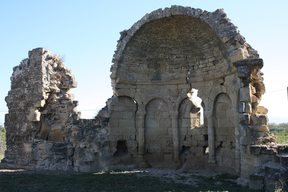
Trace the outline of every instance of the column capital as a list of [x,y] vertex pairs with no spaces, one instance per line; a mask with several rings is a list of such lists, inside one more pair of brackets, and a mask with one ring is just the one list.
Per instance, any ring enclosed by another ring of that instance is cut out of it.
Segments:
[[213,112],[214,111],[210,111],[206,110],[204,112],[206,117],[209,118],[212,116]]
[[170,111],[170,114],[172,118],[178,118],[178,116],[179,112],[177,111]]
[[140,117],[143,116],[143,118],[146,114],[146,111],[138,111],[137,110],[136,115]]
[[261,69],[263,66],[263,60],[261,59],[243,59],[245,60],[240,60],[236,61],[234,65],[236,66],[234,67],[244,66],[248,66],[252,68]]
[[235,62],[234,66],[237,67],[237,71],[238,77],[242,78],[246,77],[250,77],[251,73],[251,70],[257,69],[261,69],[263,66],[263,60],[261,59],[246,59],[244,60],[239,60]]

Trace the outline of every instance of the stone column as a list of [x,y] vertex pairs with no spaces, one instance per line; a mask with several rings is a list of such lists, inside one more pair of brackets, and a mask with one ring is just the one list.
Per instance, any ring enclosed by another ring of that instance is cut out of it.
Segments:
[[180,162],[179,154],[180,152],[180,145],[179,138],[178,121],[178,113],[179,115],[178,111],[170,111],[170,115],[172,120],[172,124],[173,138],[173,146],[174,158],[174,162],[176,163]]
[[215,129],[214,127],[212,111],[205,111],[205,115],[207,118],[208,124],[207,122],[208,128],[208,138],[209,154],[209,158],[208,163],[211,164],[216,164],[215,149]]
[[145,125],[145,118],[146,112],[144,111],[137,111],[136,116],[137,114],[137,126],[138,142],[138,153],[139,155],[143,155],[144,154],[145,146],[145,129],[144,131]]
[[137,135],[138,141],[138,158],[137,162],[139,167],[142,168],[147,168],[148,166],[148,165],[145,161],[144,156],[143,156],[145,152],[145,114],[146,116],[145,106],[141,106],[143,105],[139,106],[138,105],[138,110],[136,114],[137,119],[136,120]]

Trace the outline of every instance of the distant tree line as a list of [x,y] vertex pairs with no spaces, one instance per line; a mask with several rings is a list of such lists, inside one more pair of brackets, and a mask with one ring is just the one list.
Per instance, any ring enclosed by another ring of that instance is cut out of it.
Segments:
[[270,129],[270,132],[275,134],[277,138],[278,143],[281,144],[288,144],[288,123],[282,123],[278,124],[274,123],[272,123],[268,125]]

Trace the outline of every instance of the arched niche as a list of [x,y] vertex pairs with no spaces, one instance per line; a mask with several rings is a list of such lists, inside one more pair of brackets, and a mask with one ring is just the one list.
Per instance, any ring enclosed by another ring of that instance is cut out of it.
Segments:
[[192,99],[193,98],[185,98],[181,103],[178,110],[179,113],[178,118],[178,123],[180,139],[180,146],[182,146],[191,147],[191,143],[193,138],[193,130],[195,129],[199,129],[201,128],[200,109]]
[[236,145],[235,140],[235,131],[234,112],[231,100],[229,96],[225,93],[220,93],[216,98],[214,104],[214,114],[215,140],[215,152],[217,165],[222,167],[225,172],[230,172],[231,174],[235,174],[235,167],[236,169],[235,160]]
[[204,125],[201,121],[200,106],[197,105],[191,97],[183,100],[180,105],[178,111],[179,112],[178,119],[178,123],[180,139],[180,156],[181,162],[183,166],[182,169],[202,169],[206,167],[208,162],[209,155],[206,153],[208,145],[208,134],[207,129],[204,129]]
[[108,127],[109,127],[109,137],[112,142],[111,143],[111,147],[114,147],[116,152],[116,149],[117,143],[126,141],[125,142],[129,154],[137,154],[137,148],[134,146],[137,146],[136,135],[137,137],[136,124],[136,113],[138,106],[135,100],[132,98],[125,96],[120,96],[118,97],[114,97],[110,105],[109,106],[109,111],[110,115]]
[[168,167],[172,164],[173,146],[172,133],[171,120],[169,112],[168,104],[161,99],[156,98],[150,101],[146,106],[145,130],[145,152],[144,157],[147,163],[153,167]]

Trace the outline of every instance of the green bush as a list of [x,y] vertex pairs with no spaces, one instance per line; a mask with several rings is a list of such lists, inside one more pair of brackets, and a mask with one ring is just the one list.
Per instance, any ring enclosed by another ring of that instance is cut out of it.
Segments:
[[6,149],[6,129],[2,126],[0,124],[0,161],[3,157],[4,159],[4,153]]

